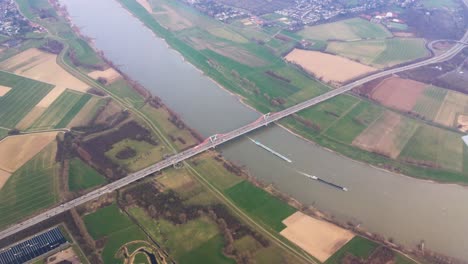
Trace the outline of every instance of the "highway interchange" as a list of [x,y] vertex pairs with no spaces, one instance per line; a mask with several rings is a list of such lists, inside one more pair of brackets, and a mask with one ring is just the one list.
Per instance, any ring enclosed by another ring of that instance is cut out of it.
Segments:
[[[466,31],[465,36],[450,49],[444,53],[425,60],[404,66],[387,70],[370,75],[328,92],[278,112],[265,115],[253,122],[242,127],[225,134],[216,135],[209,138],[200,144],[194,147],[169,157],[155,164],[104,186],[79,197],[48,210],[24,221],[13,225],[0,232],[0,240],[61,213],[95,199],[105,194],[116,190],[152,174],[186,160],[209,149],[241,136],[268,124],[279,120],[285,117],[344,93],[349,91],[356,87],[373,80],[386,76],[413,69],[427,65],[444,61],[453,57],[461,51],[462,51],[468,41],[468,31]],[[463,0],[466,4],[468,0]]]

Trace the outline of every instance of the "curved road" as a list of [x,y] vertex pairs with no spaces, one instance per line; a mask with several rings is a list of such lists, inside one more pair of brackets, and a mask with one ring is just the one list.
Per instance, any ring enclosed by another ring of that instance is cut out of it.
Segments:
[[[468,41],[468,30],[462,39],[447,52],[423,61],[373,74],[321,95],[276,113],[264,115],[254,122],[225,134],[212,136],[197,146],[172,156],[140,171],[136,172],[109,184],[70,201],[48,210],[38,215],[19,223],[15,224],[0,232],[0,239],[5,238],[63,212],[97,198],[102,195],[111,192],[163,169],[183,161],[209,149],[259,128],[273,122],[314,105],[346,92],[365,83],[385,76],[439,62],[447,60],[459,53],[465,46]],[[464,0],[465,3],[468,7],[468,0]]]

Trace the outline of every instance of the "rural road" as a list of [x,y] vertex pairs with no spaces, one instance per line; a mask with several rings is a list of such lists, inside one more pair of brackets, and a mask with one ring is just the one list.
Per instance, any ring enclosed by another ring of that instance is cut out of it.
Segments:
[[[376,73],[353,82],[306,101],[293,106],[282,111],[263,116],[254,122],[225,134],[217,135],[209,138],[200,144],[192,148],[172,156],[153,165],[118,180],[84,195],[55,207],[22,222],[13,225],[0,232],[0,240],[61,213],[95,199],[104,194],[109,193],[125,186],[154,173],[190,158],[198,154],[223,143],[243,135],[249,132],[297,112],[344,93],[356,87],[368,82],[382,77],[450,59],[461,51],[465,47],[464,43],[468,42],[468,31],[466,31],[462,39],[447,52],[425,60],[404,66]],[[464,0],[465,4],[468,6],[468,0]]]

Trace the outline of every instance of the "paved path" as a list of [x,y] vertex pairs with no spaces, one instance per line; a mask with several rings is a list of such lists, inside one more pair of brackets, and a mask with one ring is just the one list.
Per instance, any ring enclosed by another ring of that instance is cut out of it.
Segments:
[[[293,106],[282,111],[262,116],[258,120],[225,134],[214,135],[195,147],[174,155],[164,160],[109,184],[70,201],[48,210],[38,215],[19,223],[15,224],[0,232],[0,240],[54,216],[99,197],[104,194],[109,193],[125,186],[154,173],[190,158],[209,149],[248,133],[261,127],[329,99],[349,91],[354,88],[372,80],[400,72],[447,60],[459,53],[466,46],[460,43],[468,43],[468,30],[462,39],[448,51],[435,57],[408,65],[376,73],[353,82],[306,101]],[[464,0],[467,4],[468,0]]]

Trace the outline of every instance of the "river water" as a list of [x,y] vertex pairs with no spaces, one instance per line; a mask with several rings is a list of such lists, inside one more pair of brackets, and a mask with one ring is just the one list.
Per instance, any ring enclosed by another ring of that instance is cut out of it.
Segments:
[[[275,124],[249,135],[292,159],[294,163],[286,163],[252,143],[245,137],[228,143],[220,148],[226,158],[239,164],[245,165],[254,176],[267,183],[273,183],[279,190],[292,196],[305,204],[311,204],[343,221],[350,220],[361,225],[364,229],[392,238],[397,242],[412,247],[424,239],[428,248],[453,256],[468,260],[468,188],[450,184],[437,184],[387,172],[345,158],[316,146],[297,137]],[[169,107],[181,115],[187,124],[205,136],[226,132],[259,118],[259,114],[240,103],[237,97],[225,91],[191,65],[185,62],[179,54],[167,46],[163,40],[158,38],[137,19],[124,9],[114,0],[60,0],[68,7],[73,23],[80,27],[84,34],[94,39],[95,46],[132,78],[140,82],[154,94],[162,98]],[[302,171],[349,188],[347,193],[307,178],[296,171]]]

